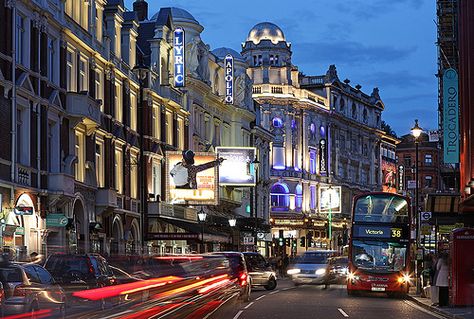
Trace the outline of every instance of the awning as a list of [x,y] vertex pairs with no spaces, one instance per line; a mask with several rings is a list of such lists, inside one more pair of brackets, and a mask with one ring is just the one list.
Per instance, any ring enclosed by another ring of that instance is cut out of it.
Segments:
[[[231,239],[229,238],[230,234],[223,233],[216,230],[209,226],[204,223],[204,225],[197,223],[188,222],[183,220],[172,219],[164,218],[159,218],[159,221],[165,222],[171,224],[180,228],[186,231],[191,234],[195,234],[190,236],[183,235],[186,233],[180,233],[183,240],[190,239],[197,239],[201,240],[201,232],[203,229],[204,235],[204,242],[221,242],[230,243]],[[158,238],[164,240],[177,240],[175,234],[168,236],[170,238]],[[164,236],[158,235],[155,237],[162,237]],[[149,237],[153,238],[153,234]],[[195,237],[196,234],[200,236]]]

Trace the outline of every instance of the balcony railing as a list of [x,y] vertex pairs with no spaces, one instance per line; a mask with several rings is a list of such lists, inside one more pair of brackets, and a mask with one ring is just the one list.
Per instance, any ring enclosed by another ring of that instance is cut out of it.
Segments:
[[90,97],[86,92],[84,93],[68,92],[66,100],[66,109],[70,116],[78,118],[85,124],[88,130],[92,130],[99,126],[101,121],[100,114],[100,102]]
[[96,197],[96,206],[107,208],[107,207],[116,208],[117,206],[117,193],[115,189],[104,188],[100,188],[97,190]]
[[169,204],[161,202],[151,201],[153,202],[148,202],[148,215],[151,216],[157,216],[155,217],[161,216],[170,217],[178,219],[185,220],[197,221],[197,217],[196,210],[191,208],[187,208],[179,206],[176,206]]
[[62,173],[52,173],[48,174],[48,186],[50,190],[58,192],[62,192],[65,195],[70,196],[74,196],[74,176],[68,174]]
[[183,93],[180,91],[170,86],[166,85],[161,85],[159,89],[159,94],[163,97],[169,100],[173,101],[179,105],[183,105]]
[[31,169],[18,165],[17,168],[17,180],[19,184],[27,186],[31,186]]

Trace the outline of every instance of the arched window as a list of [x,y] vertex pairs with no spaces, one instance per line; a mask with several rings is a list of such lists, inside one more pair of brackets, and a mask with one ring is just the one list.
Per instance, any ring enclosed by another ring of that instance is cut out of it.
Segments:
[[363,114],[363,121],[364,123],[368,123],[368,114],[367,109],[364,109]]
[[271,197],[271,202],[272,210],[277,211],[287,211],[289,208],[289,190],[287,185],[282,183],[277,183],[272,186],[270,193]]
[[341,98],[340,101],[339,106],[340,112],[344,112],[345,110],[345,103],[343,98]]
[[353,119],[357,119],[357,108],[354,102],[352,105],[352,117]]
[[281,118],[277,117],[275,117],[274,119],[273,117],[272,123],[273,127],[278,128],[284,127],[283,126],[283,122]]
[[213,84],[214,89],[214,93],[217,95],[219,95],[219,76],[217,70],[214,75],[214,86]]
[[295,207],[297,211],[301,211],[302,207],[303,199],[303,192],[301,184],[298,184],[295,189]]

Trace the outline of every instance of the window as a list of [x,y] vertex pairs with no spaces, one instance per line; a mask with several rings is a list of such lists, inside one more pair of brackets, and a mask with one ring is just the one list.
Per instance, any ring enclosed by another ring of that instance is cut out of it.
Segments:
[[363,121],[364,123],[368,123],[368,113],[367,109],[364,109],[363,112]]
[[152,166],[152,192],[155,196],[161,194],[161,166],[159,162],[157,161],[153,161]]
[[288,210],[289,206],[289,192],[288,187],[284,184],[278,183],[272,186],[270,194],[271,196],[271,200],[272,210]]
[[316,174],[317,158],[316,154],[316,150],[312,149],[310,150],[309,159],[309,170],[311,174]]
[[357,108],[355,104],[352,104],[352,117],[353,119],[357,119]]
[[152,113],[152,123],[153,137],[157,139],[160,139],[160,107],[156,105],[154,105]]
[[115,187],[118,193],[123,194],[123,156],[121,146],[116,146],[115,151]]
[[96,26],[96,37],[97,41],[102,42],[102,35],[103,29],[102,31],[103,19],[103,8],[99,5],[96,2],[96,13],[95,11],[96,17],[95,16]]
[[20,64],[25,64],[25,55],[27,47],[25,41],[26,43],[26,29],[27,31],[26,22],[26,18],[20,14],[19,13],[16,17],[16,51],[16,62]]
[[121,54],[121,26],[120,24],[116,22],[115,29],[115,55],[120,58]]
[[76,73],[75,68],[75,53],[70,49],[68,49],[66,55],[66,64],[67,62],[66,69],[66,87],[67,91],[75,91],[76,87],[76,83],[75,76]]
[[122,122],[122,112],[123,114],[122,105],[122,97],[123,99],[122,92],[122,83],[116,79],[115,82],[115,119],[121,122]]
[[87,30],[88,29],[89,13],[89,3],[90,2],[86,1],[66,0],[66,14],[70,17],[83,28]]
[[57,58],[56,57],[56,44],[57,42],[55,38],[49,37],[48,40],[48,59],[47,63],[48,67],[48,79],[52,82],[57,84],[56,67]]
[[166,113],[166,143],[170,145],[173,145],[173,113],[168,111]]
[[431,166],[432,164],[432,154],[425,154],[425,165],[427,166]]
[[95,152],[95,163],[96,169],[97,187],[104,187],[105,185],[105,166],[104,147],[104,143],[101,139],[96,139]]
[[137,154],[135,154],[131,153],[130,177],[130,194],[132,198],[138,198],[138,161]]
[[341,98],[339,107],[340,111],[341,112],[345,112],[345,103],[343,98]]
[[130,96],[130,128],[135,131],[137,130],[137,96],[133,93],[131,93]]
[[310,209],[316,209],[316,186],[314,185],[310,185]]
[[17,162],[23,165],[28,166],[30,165],[30,115],[29,108],[20,108],[20,106],[17,110],[17,119],[16,117],[17,125],[16,140]]
[[75,178],[77,181],[84,182],[85,180],[85,135],[83,132],[79,131],[76,130],[75,135],[75,154],[76,158],[75,169]]
[[411,156],[409,155],[405,155],[404,158],[404,164],[406,168],[410,168],[412,165]]
[[[183,118],[179,117],[177,123],[177,131],[178,143],[177,145],[178,149],[184,149],[185,139],[184,133],[185,134],[184,122]],[[217,132],[216,135],[217,137]],[[220,137],[220,134],[219,135]]]
[[103,70],[99,68],[98,67],[95,71],[95,97],[97,100],[101,100],[102,103],[101,104],[100,108],[103,113],[104,110],[104,104],[103,89],[104,87],[103,82]]
[[47,168],[48,172],[52,172],[53,160],[53,156],[52,149],[55,144],[52,143],[54,143],[53,139],[53,135],[54,127],[55,123],[48,122],[47,141]]
[[431,188],[432,186],[432,176],[425,176],[425,187],[427,188]]
[[299,184],[296,186],[295,193],[295,207],[297,211],[301,211],[303,202],[303,192],[301,184]]
[[88,82],[89,84],[88,77],[88,61],[86,57],[82,56],[80,56],[79,61],[79,71],[78,88],[78,92],[87,91],[88,91]]

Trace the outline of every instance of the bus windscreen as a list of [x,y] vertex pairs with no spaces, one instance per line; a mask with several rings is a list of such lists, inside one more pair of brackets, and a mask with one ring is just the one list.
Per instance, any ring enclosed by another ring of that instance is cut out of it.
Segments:
[[360,198],[355,202],[354,219],[355,222],[365,222],[408,223],[409,221],[409,209],[408,202],[404,199],[400,197],[387,194],[372,194]]
[[354,239],[352,243],[353,247],[351,256],[353,264],[359,268],[370,270],[375,272],[400,271],[404,270],[406,264],[407,250],[408,245],[406,243],[358,240]]

